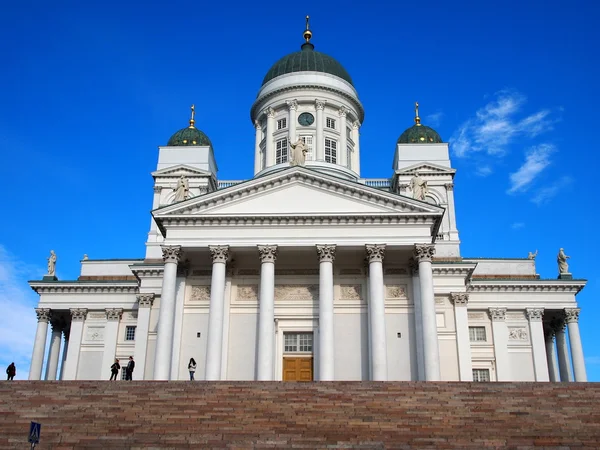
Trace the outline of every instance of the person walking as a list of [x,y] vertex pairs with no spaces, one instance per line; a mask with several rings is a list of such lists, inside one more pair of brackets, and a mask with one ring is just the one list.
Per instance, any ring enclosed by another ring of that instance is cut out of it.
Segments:
[[13,361],[7,368],[6,370],[7,376],[7,381],[13,381],[13,380],[16,375],[16,367]]
[[129,361],[126,367],[126,378],[124,378],[128,381],[132,381],[132,374],[134,370],[135,366],[135,362],[134,361],[133,356],[129,356]]
[[194,381],[194,376],[196,369],[197,366],[195,361],[194,358],[190,358],[189,365],[188,363],[188,368],[190,376],[190,381]]
[[121,367],[120,368],[119,360],[115,358],[115,362],[111,366],[111,374],[110,381],[115,380],[116,382],[118,373]]

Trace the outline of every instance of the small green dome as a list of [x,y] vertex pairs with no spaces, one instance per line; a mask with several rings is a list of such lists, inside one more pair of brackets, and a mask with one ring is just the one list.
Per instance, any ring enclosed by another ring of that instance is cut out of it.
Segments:
[[209,138],[200,130],[192,126],[189,126],[178,131],[172,135],[168,142],[167,146],[208,146],[212,147],[212,144]]
[[403,132],[400,136],[397,141],[398,144],[408,144],[417,143],[422,144],[441,143],[443,142],[439,134],[433,129],[420,124],[416,124]]
[[308,71],[320,72],[334,75],[344,80],[353,85],[352,79],[348,73],[340,63],[332,57],[314,50],[314,45],[306,41],[301,47],[301,51],[296,52],[286,55],[274,64],[267,73],[263,80],[262,85],[279,76],[290,73]]

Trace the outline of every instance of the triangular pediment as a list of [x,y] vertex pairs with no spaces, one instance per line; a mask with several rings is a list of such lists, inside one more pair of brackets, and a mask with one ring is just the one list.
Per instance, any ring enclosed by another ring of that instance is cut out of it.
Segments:
[[397,170],[395,174],[402,175],[413,175],[417,172],[423,175],[439,175],[444,174],[455,175],[456,169],[449,168],[444,166],[427,162],[429,163],[419,163]]
[[167,177],[178,177],[182,175],[189,177],[197,177],[212,176],[212,174],[208,171],[182,164],[169,167],[152,172],[151,175],[156,178]]
[[359,183],[345,180],[300,167],[295,167],[286,170],[251,180],[208,194],[155,210],[153,214],[157,220],[170,217],[195,216],[280,216],[383,215],[406,215],[440,217],[445,213],[443,208],[391,193],[372,188]]

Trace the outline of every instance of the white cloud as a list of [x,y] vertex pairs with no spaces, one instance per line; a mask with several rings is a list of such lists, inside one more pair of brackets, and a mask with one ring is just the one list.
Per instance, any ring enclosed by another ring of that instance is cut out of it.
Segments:
[[433,127],[439,126],[441,122],[441,120],[444,115],[444,113],[440,111],[438,111],[438,112],[424,116],[424,125],[427,125]]
[[475,173],[477,176],[484,177],[491,175],[493,172],[492,166],[488,165],[478,165]]
[[0,368],[4,368],[14,361],[17,367],[17,379],[27,379],[37,321],[34,309],[38,301],[38,296],[29,287],[25,281],[34,278],[40,279],[44,273],[43,269],[25,264],[8,251],[4,246],[0,244],[0,311],[2,311],[0,318]]
[[559,179],[549,186],[544,187],[538,190],[532,198],[531,201],[539,206],[549,201],[561,191],[572,183],[572,178],[568,176],[564,176]]
[[516,222],[512,224],[511,225],[511,229],[515,230],[523,228],[526,225],[522,222]]
[[526,101],[525,96],[515,91],[509,90],[504,90],[494,94],[494,99],[481,108],[456,131],[450,140],[454,154],[459,157],[466,157],[475,152],[482,152],[489,155],[502,155],[506,153],[508,145],[518,136],[534,137],[551,130],[556,119],[550,117],[552,112],[546,108],[522,118],[517,117]]
[[531,148],[526,152],[525,161],[517,171],[510,174],[510,179],[511,185],[507,192],[510,194],[526,191],[535,179],[547,166],[551,164],[550,155],[555,151],[555,147],[550,144],[541,144]]

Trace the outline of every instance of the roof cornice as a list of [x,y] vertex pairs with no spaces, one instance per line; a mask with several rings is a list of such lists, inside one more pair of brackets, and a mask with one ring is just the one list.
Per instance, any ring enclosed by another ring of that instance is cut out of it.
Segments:
[[52,282],[34,281],[28,281],[30,287],[38,294],[78,293],[109,294],[133,294],[138,292],[138,281],[107,281],[103,282],[93,281],[56,281]]
[[523,280],[485,280],[477,279],[470,282],[468,288],[468,292],[560,292],[578,294],[587,284],[587,280],[571,280],[567,281],[561,280],[533,280],[529,281]]

